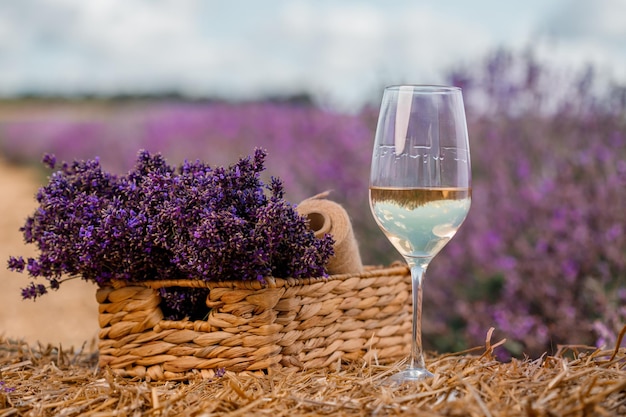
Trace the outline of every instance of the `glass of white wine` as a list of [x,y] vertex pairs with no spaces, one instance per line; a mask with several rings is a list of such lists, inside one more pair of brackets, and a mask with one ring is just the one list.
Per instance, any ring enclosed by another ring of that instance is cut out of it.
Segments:
[[370,186],[370,206],[375,220],[386,236],[407,262],[411,270],[413,319],[412,324],[412,344],[407,368],[393,375],[390,381],[399,383],[424,379],[433,376],[425,367],[421,337],[421,311],[424,275],[430,262],[454,235],[466,217],[471,203],[471,168],[468,133],[461,88],[446,86],[402,85],[386,87],[384,91],[375,137],[371,167]]

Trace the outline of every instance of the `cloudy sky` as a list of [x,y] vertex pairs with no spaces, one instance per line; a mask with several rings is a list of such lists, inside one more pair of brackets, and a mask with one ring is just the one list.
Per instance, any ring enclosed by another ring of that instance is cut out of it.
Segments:
[[276,95],[310,91],[319,101],[346,107],[366,100],[385,84],[401,82],[422,83],[441,83],[442,74],[453,65],[470,64],[496,48],[520,49],[533,45],[541,55],[570,66],[594,61],[601,70],[626,81],[626,0],[530,0],[518,1],[474,0],[156,0],[0,0],[0,96],[9,96],[25,92],[59,93],[135,93],[161,91],[176,91],[194,96],[216,95],[234,98],[254,98],[267,94]]

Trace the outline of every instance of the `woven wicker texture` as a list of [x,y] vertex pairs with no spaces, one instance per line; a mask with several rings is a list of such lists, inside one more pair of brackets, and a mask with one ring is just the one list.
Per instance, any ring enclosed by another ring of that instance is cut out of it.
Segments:
[[[98,290],[100,332],[99,337],[100,365],[109,367],[117,374],[154,380],[182,380],[198,373],[207,378],[214,375],[213,370],[223,368],[230,371],[259,370],[273,367],[324,368],[339,360],[374,359],[382,363],[393,361],[408,355],[411,333],[410,273],[406,265],[379,269],[369,268],[358,274],[333,275],[328,278],[279,279],[269,277],[265,285],[253,281],[209,282],[186,280],[156,281],[130,284],[120,283]],[[165,321],[159,307],[160,299],[158,287],[206,287],[210,290],[207,301],[209,313],[206,321]]]

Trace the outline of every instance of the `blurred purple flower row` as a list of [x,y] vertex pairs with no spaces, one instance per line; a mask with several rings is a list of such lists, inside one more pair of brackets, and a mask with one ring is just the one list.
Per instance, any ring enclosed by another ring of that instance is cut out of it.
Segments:
[[[468,116],[474,175],[472,210],[457,235],[431,264],[426,283],[424,340],[439,351],[457,350],[481,344],[489,327],[497,327],[496,337],[506,337],[508,353],[538,355],[563,343],[613,345],[617,332],[626,322],[626,87],[599,83],[592,68],[581,73],[564,74],[538,63],[531,53],[513,55],[499,50],[474,67],[450,72],[449,83],[463,86]],[[0,147],[5,156],[15,160],[38,160],[44,152],[54,152],[59,159],[92,158],[98,154],[104,168],[125,173],[140,148],[162,153],[172,163],[199,158],[211,164],[224,164],[259,147],[268,149],[267,172],[284,180],[287,198],[293,202],[332,188],[331,198],[345,205],[352,217],[364,260],[372,265],[400,259],[372,220],[367,201],[368,172],[378,108],[367,108],[354,115],[340,114],[306,105],[267,103],[171,103],[124,104],[97,117],[78,119],[59,116],[15,122],[0,122]]]
[[[8,158],[15,161],[36,161],[45,153],[54,153],[59,160],[90,159],[97,155],[104,169],[121,174],[131,169],[138,148],[162,153],[170,163],[177,164],[187,159],[191,160],[200,159],[212,165],[225,165],[259,147],[268,150],[266,182],[271,174],[284,180],[287,199],[295,202],[327,190],[332,190],[331,198],[345,205],[349,209],[362,241],[376,226],[370,214],[367,199],[368,174],[371,152],[372,131],[377,117],[372,111],[362,116],[338,114],[306,105],[271,103],[228,104],[221,103],[155,102],[141,105],[124,103],[107,107],[94,116],[78,118],[69,112],[50,112],[34,117],[0,123],[0,150]],[[364,248],[374,259],[390,257],[388,245],[382,238]]]
[[[495,337],[507,337],[509,353],[537,355],[555,350],[559,344],[599,344],[612,349],[619,331],[626,323],[626,86],[603,86],[590,69],[578,74],[562,74],[538,64],[531,54],[520,56],[497,52],[471,73],[456,72],[452,78],[464,86],[470,117],[470,135],[474,173],[472,208],[467,220],[449,246],[432,265],[425,300],[429,322],[427,331],[438,349],[459,348],[458,341],[478,344],[485,338],[485,330],[492,326],[499,330]],[[565,75],[571,80],[563,85]]]

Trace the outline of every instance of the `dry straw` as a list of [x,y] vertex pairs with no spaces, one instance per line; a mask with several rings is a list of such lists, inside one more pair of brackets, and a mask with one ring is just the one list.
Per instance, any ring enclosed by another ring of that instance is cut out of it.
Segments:
[[0,390],[0,417],[15,416],[210,416],[227,415],[232,416],[263,415],[296,417],[322,415],[346,416],[381,415],[461,416],[626,416],[626,348],[601,349],[579,346],[561,346],[555,354],[535,359],[513,360],[505,363],[498,361],[493,353],[500,343],[491,344],[489,332],[485,347],[463,352],[427,357],[427,364],[436,376],[423,382],[399,386],[390,386],[383,383],[385,377],[401,365],[381,366],[372,361],[355,361],[346,365],[338,362],[329,368],[316,370],[272,369],[268,373],[258,372],[227,373],[223,376],[206,379],[197,378],[186,382],[149,382],[116,376],[109,368],[98,369],[96,354],[47,346],[32,346],[8,340],[0,340],[0,379],[4,390]]

